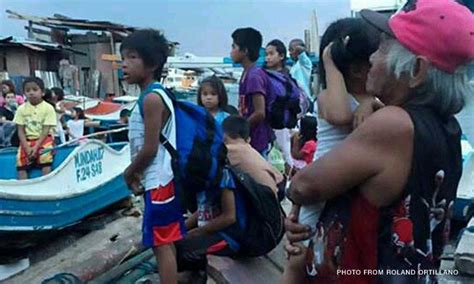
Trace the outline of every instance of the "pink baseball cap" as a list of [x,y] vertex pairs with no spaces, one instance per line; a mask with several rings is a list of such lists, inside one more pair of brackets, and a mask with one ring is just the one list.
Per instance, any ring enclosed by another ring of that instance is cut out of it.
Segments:
[[449,73],[453,73],[460,66],[474,59],[474,14],[466,7],[452,0],[419,0],[417,1],[409,1],[407,5],[399,12],[388,18],[383,15],[373,11],[365,9],[360,12],[361,16],[368,22],[380,30],[394,37],[405,47],[415,54],[421,56],[425,56],[439,69]]

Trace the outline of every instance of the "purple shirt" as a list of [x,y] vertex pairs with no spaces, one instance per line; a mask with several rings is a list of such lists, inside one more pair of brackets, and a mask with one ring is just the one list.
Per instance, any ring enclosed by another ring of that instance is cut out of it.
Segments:
[[[250,117],[254,110],[255,112],[252,100],[252,96],[257,93],[262,94],[265,98],[265,110],[267,107],[267,87],[269,83],[267,75],[265,74],[263,70],[254,65],[247,69],[242,76],[239,87],[239,110],[241,115],[246,118]],[[268,145],[273,137],[273,131],[266,119],[250,129],[250,135],[251,139],[250,143],[254,149],[260,152],[267,149]]]

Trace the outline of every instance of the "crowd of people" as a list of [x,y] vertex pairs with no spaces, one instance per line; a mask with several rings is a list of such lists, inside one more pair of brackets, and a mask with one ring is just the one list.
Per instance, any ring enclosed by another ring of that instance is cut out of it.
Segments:
[[[288,260],[282,283],[376,283],[413,283],[423,278],[424,283],[436,282],[435,275],[350,275],[336,273],[341,269],[371,270],[376,269],[438,269],[449,224],[449,217],[461,173],[460,138],[461,130],[454,116],[464,107],[464,96],[470,94],[467,66],[474,61],[474,16],[467,8],[453,1],[437,0],[433,1],[411,1],[390,20],[372,11],[363,10],[360,18],[339,19],[328,27],[321,39],[319,73],[322,89],[313,108],[305,107],[306,98],[311,98],[310,79],[312,64],[305,51],[303,41],[297,39],[290,42],[289,53],[295,64],[287,70],[287,51],[284,43],[277,39],[267,42],[264,68],[256,65],[263,39],[259,31],[252,28],[239,28],[232,33],[231,59],[245,68],[239,83],[238,113],[229,108],[224,86],[216,76],[202,80],[197,99],[198,104],[208,110],[223,129],[229,169],[238,166],[255,180],[274,190],[274,198],[278,198],[279,185],[286,177],[290,179],[285,195],[294,204],[285,222]],[[179,192],[173,189],[181,182],[173,176],[172,157],[159,141],[177,146],[175,112],[180,111],[165,92],[154,92],[148,87],[159,80],[167,56],[166,39],[156,30],[140,30],[125,39],[122,46],[124,77],[129,84],[138,84],[142,90],[143,112],[133,110],[130,120],[131,164],[124,173],[126,182],[137,195],[145,192],[144,244],[154,250],[162,283],[177,283],[179,271],[190,271],[194,283],[205,283],[206,254],[240,256],[246,244],[239,239],[239,232],[245,232],[248,220],[259,216],[248,216],[249,205],[236,184],[240,181],[224,167],[220,184],[197,193],[197,208],[186,220],[179,209]],[[271,147],[279,147],[285,158],[286,166],[283,173],[277,172],[267,160]],[[294,85],[300,92],[297,113],[291,108]],[[296,115],[297,121],[294,126],[291,118]],[[283,97],[287,104],[278,104]],[[273,121],[280,114],[281,121]]]

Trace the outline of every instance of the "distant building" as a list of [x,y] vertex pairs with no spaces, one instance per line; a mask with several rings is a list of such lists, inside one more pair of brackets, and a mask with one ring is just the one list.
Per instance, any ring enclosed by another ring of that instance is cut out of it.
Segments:
[[86,54],[69,47],[66,47],[56,43],[50,43],[16,37],[4,37],[0,36],[0,79],[11,79],[19,90],[23,78],[34,75],[40,77],[44,77],[45,81],[47,87],[60,86],[57,76],[55,76],[59,66],[59,62],[62,58],[65,52],[84,56]]
[[[120,44],[124,38],[137,29],[133,27],[104,21],[92,21],[81,19],[74,19],[61,15],[56,14],[52,17],[42,17],[22,15],[7,9],[10,18],[27,21],[28,25],[24,27],[28,32],[28,40],[44,44],[51,51],[53,46],[61,50],[54,56],[43,56],[41,60],[42,64],[32,64],[25,66],[16,66],[15,69],[21,69],[21,73],[25,74],[34,70],[44,70],[57,71],[59,66],[59,60],[66,57],[73,65],[77,66],[79,81],[80,95],[95,97],[104,97],[108,94],[122,95],[122,86],[119,79],[120,59]],[[170,42],[171,52],[174,53],[175,47],[180,43]],[[78,30],[87,32],[80,34],[71,32]],[[0,72],[2,68],[2,61],[0,63]],[[0,61],[3,59],[0,52]]]
[[405,0],[351,0],[351,13],[353,17],[357,17],[360,10],[365,9],[370,9],[386,15],[390,15],[396,12],[400,8],[408,1]]

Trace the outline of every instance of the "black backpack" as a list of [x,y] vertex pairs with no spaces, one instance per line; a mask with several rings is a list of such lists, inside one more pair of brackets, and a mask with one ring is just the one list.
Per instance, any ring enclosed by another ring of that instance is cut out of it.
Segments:
[[239,241],[241,245],[240,256],[252,257],[265,255],[276,247],[281,240],[284,234],[284,224],[285,214],[279,202],[272,189],[267,186],[258,183],[249,175],[231,167],[230,169],[235,181],[237,189],[241,192],[246,205],[247,215],[247,224],[245,232],[240,236]]

